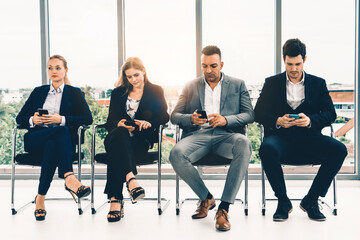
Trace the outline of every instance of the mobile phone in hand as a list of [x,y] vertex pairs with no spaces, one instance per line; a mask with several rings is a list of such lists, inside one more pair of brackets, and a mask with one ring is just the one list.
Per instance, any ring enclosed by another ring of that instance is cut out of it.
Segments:
[[289,114],[289,118],[295,118],[295,120],[298,119],[300,119],[300,116],[297,114]]
[[50,114],[48,112],[48,110],[40,108],[37,109],[37,110],[39,114],[39,116]]
[[128,120],[124,122],[125,125],[134,127],[138,126],[134,121],[130,121]]
[[198,117],[202,119],[207,119],[208,118],[205,110],[197,110],[197,113],[202,115],[200,116]]

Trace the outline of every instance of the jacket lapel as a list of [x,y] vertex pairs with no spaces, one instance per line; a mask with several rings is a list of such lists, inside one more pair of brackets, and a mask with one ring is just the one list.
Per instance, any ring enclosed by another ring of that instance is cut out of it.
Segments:
[[[48,86],[44,87],[42,93],[41,91],[41,95],[38,101],[38,108],[42,108],[45,102],[48,95],[48,93],[50,89],[50,85],[46,85]],[[35,109],[36,111],[38,110],[36,109]]]
[[286,104],[284,105],[288,105],[287,100],[287,94],[286,83],[287,79],[286,74],[286,70],[282,75],[281,77],[279,89],[280,91],[280,102],[284,102]]
[[204,109],[204,105],[205,89],[205,85],[204,78],[201,78],[198,84],[197,90],[198,88],[198,94],[200,98],[201,109]]
[[60,115],[62,115],[63,114],[65,109],[66,109],[65,103],[69,102],[68,101],[69,95],[69,90],[66,84],[65,83],[63,90],[62,98],[61,99],[61,103],[59,111]]
[[[134,119],[139,119],[139,116],[143,115],[142,114],[142,110],[143,112],[144,104],[148,101],[146,100],[150,97],[148,97],[148,86],[149,88],[148,84],[145,84],[142,97],[141,97],[138,108],[135,114]],[[126,104],[128,93],[126,96],[125,104]]]
[[311,92],[310,94],[311,87],[311,79],[308,74],[307,75],[304,71],[305,75],[304,81],[305,91],[305,97],[304,102],[305,102],[309,103],[310,101]]
[[228,78],[224,75],[224,77],[221,87],[221,91],[220,108],[220,113],[221,115],[224,105],[227,95],[229,86],[229,82]]

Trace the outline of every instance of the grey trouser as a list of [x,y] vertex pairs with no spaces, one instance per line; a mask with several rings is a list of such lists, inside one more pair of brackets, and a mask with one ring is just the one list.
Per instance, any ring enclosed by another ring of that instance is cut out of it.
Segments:
[[201,129],[194,132],[177,143],[171,151],[169,159],[175,171],[192,189],[197,195],[201,201],[205,200],[209,191],[205,185],[198,172],[192,164],[200,159],[209,153],[213,153],[226,158],[232,159],[228,172],[225,185],[221,199],[221,201],[225,201],[230,203],[234,203],[235,198],[247,170],[251,154],[251,142],[247,137],[239,133],[232,133],[220,128],[210,128],[208,129]]

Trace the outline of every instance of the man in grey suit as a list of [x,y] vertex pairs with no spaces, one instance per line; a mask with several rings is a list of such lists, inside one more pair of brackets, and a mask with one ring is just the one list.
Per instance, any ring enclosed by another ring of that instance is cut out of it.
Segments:
[[[215,207],[215,202],[214,198],[205,185],[198,172],[192,164],[209,153],[213,153],[226,158],[232,159],[227,176],[225,185],[218,210],[216,214],[216,230],[227,231],[231,227],[228,218],[229,204],[233,204],[241,183],[247,170],[251,153],[251,144],[248,138],[242,134],[245,125],[254,122],[254,114],[249,95],[243,80],[230,77],[221,72],[224,63],[221,60],[221,50],[215,46],[207,46],[202,50],[201,63],[204,76],[196,79],[186,84],[171,116],[171,122],[178,125],[183,129],[182,140],[177,143],[170,153],[170,161],[175,171],[192,189],[200,199],[197,210],[191,218],[198,219],[206,217],[209,210]],[[205,110],[208,118],[203,118],[199,110]]]

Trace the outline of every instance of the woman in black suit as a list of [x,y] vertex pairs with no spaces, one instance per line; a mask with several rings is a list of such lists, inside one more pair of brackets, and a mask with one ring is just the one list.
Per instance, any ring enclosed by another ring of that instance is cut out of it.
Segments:
[[81,125],[87,125],[92,123],[92,118],[90,110],[80,89],[70,86],[67,74],[68,69],[66,60],[61,55],[53,55],[48,62],[48,75],[52,83],[51,85],[44,85],[34,89],[19,113],[16,119],[17,123],[29,129],[24,138],[24,147],[26,152],[42,156],[42,162],[40,179],[38,189],[38,193],[35,199],[36,207],[34,212],[36,220],[44,220],[46,215],[44,200],[54,175],[57,166],[59,177],[65,179],[65,189],[71,193],[75,201],[77,201],[75,195],[79,198],[89,195],[91,191],[89,187],[86,187],[79,182],[74,175],[72,165],[72,157],[77,141],[77,128]]
[[115,84],[116,88],[112,91],[108,116],[106,126],[108,133],[104,143],[106,151],[109,155],[109,161],[107,167],[107,183],[104,191],[107,195],[111,202],[110,209],[107,218],[109,222],[115,222],[120,220],[123,215],[123,196],[122,192],[124,182],[126,182],[126,186],[130,196],[132,203],[134,203],[145,196],[145,192],[143,188],[139,186],[135,176],[137,174],[134,160],[134,155],[146,153],[149,149],[150,144],[157,141],[157,130],[159,125],[167,123],[169,118],[162,88],[149,82],[144,65],[139,58],[134,57],[127,59],[122,67],[119,81]]

